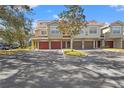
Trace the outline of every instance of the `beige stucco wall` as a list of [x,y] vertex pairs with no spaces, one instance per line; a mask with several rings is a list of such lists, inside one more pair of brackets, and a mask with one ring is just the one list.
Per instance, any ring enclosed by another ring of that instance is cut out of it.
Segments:
[[100,38],[101,34],[101,31],[99,26],[95,26],[93,27],[97,27],[97,33],[95,34],[90,34],[89,32],[89,28],[91,26],[87,26],[89,27],[83,29],[85,31],[83,32],[85,33],[81,34],[78,35],[74,37],[76,38]]
[[41,32],[42,30],[46,31],[46,35],[48,35],[48,28],[47,23],[37,22],[35,30],[35,36],[37,37],[38,36],[42,36]]
[[41,34],[40,30],[35,30],[35,37],[41,36]]

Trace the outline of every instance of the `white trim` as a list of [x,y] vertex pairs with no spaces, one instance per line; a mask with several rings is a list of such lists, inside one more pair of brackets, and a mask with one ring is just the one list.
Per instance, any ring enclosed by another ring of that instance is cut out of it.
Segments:
[[[99,26],[88,26],[88,35],[86,36],[90,35],[98,35],[99,28],[97,27]],[[96,33],[92,34],[94,33],[91,34],[90,31],[90,27],[96,27],[97,28]]]
[[51,40],[49,40],[48,44],[49,42],[49,49],[51,49]]
[[81,40],[73,40],[73,42],[76,41],[83,41]]
[[84,40],[82,40],[82,49],[84,49]]
[[38,45],[37,43],[38,50],[39,48],[39,41],[37,41]]
[[61,39],[61,41],[61,48],[62,50],[62,46],[63,44]]
[[50,42],[55,41],[62,41],[60,39],[58,40],[49,39],[52,41]]
[[[121,31],[122,31],[122,27],[120,26],[111,26],[111,34],[116,35],[123,33]],[[113,29],[112,31],[113,27],[116,27],[120,29],[120,32],[121,33],[113,33]]]
[[93,48],[95,48],[95,40],[93,40]]
[[96,39],[95,43],[96,42],[95,44],[97,49],[98,47],[98,41]]
[[65,41],[65,48],[67,48],[67,42],[69,41]]
[[48,42],[50,40],[39,40],[39,42],[46,42],[47,41]]

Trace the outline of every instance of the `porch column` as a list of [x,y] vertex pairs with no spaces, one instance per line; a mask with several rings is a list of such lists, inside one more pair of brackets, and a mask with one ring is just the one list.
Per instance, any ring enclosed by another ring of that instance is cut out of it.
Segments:
[[84,40],[82,40],[82,49],[84,49]]
[[37,47],[39,50],[39,41],[37,41]]
[[35,50],[37,47],[37,41],[35,39]]
[[123,48],[123,39],[121,38],[120,46],[122,46],[119,48]]
[[93,48],[95,48],[95,39],[93,42]]
[[51,40],[49,40],[48,44],[49,42],[49,49],[51,49]]
[[35,50],[37,47],[37,41],[35,39]]
[[98,41],[96,41],[96,48],[98,48]]
[[102,47],[106,46],[105,45],[105,40],[102,40]]
[[62,48],[62,44],[63,44],[61,39],[61,50]]
[[32,41],[32,48],[33,50],[35,46],[34,41],[33,39]]

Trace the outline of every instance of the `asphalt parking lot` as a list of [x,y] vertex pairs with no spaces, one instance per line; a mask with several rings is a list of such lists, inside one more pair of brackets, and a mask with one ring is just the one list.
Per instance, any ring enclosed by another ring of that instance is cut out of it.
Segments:
[[62,54],[61,50],[54,50],[52,51],[34,51],[26,53],[20,53],[15,55],[7,56],[0,55],[0,87],[11,88],[96,88],[111,87],[115,87],[119,88],[120,87],[124,87],[124,53],[114,52],[99,50],[83,50],[89,53],[89,55],[85,57],[81,57],[67,56]]

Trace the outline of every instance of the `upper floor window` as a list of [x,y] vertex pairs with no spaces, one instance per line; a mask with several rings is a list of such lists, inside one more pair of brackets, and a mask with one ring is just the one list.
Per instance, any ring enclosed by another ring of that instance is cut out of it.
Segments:
[[97,27],[89,27],[89,33],[92,34],[96,34],[97,32]]
[[117,26],[113,27],[112,28],[112,32],[115,34],[119,34],[121,31],[121,27]]
[[41,35],[46,35],[46,31],[42,30],[41,31]]
[[57,30],[51,30],[52,35],[53,34],[56,34],[61,33]]
[[84,30],[82,30],[81,29],[80,34],[84,34]]

